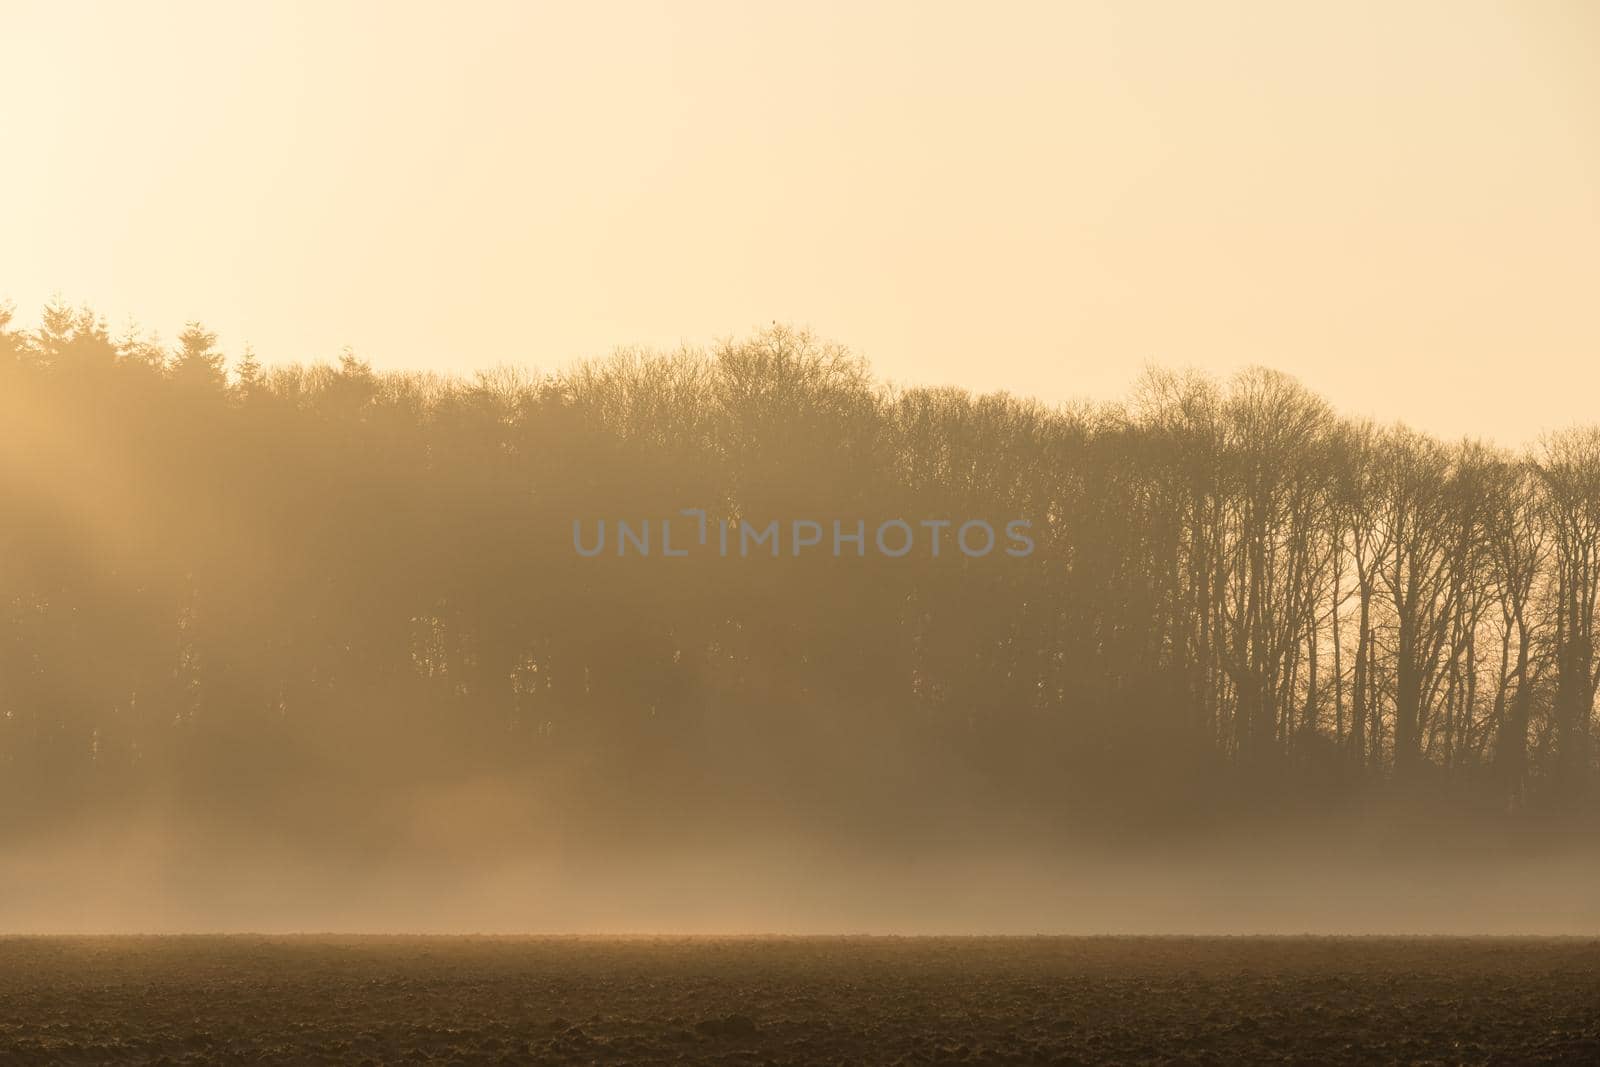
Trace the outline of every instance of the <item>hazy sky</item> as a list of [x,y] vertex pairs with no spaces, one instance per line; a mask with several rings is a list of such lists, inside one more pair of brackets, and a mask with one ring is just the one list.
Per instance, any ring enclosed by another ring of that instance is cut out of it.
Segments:
[[78,3],[1,0],[0,290],[30,326],[51,292],[172,335],[194,317],[270,361],[331,357],[346,343],[378,366],[468,369],[512,361],[552,367],[626,343],[702,342],[778,320],[803,323],[861,350],[885,377],[1064,398],[1122,396],[1146,361],[1227,371],[1257,361],[1291,371],[1346,410],[1518,443],[1542,428],[1600,415],[1600,3],[816,3]]

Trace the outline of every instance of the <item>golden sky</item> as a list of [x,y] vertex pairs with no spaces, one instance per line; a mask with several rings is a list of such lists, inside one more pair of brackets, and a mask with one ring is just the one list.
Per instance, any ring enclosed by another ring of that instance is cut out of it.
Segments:
[[1122,396],[1146,362],[1219,371],[1261,362],[1292,372],[1346,411],[1521,444],[1543,429],[1600,415],[1600,2],[878,3],[85,3],[0,0],[1,290],[29,325],[51,292],[172,335],[192,317],[272,362],[334,356],[347,343],[377,366],[471,370],[507,361],[553,367],[624,344],[702,342],[784,319],[853,345],[886,377],[1065,398]]

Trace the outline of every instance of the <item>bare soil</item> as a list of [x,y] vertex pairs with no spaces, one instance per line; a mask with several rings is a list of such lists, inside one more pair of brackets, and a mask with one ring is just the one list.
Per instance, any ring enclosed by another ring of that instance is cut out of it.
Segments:
[[0,1064],[89,1063],[812,1063],[1600,1063],[1600,941],[1587,939],[1193,938],[510,938],[193,936],[0,938]]

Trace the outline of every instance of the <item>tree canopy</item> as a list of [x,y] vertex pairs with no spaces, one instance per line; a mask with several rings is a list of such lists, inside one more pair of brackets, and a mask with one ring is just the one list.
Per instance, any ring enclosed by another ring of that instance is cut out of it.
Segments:
[[[229,369],[214,334],[192,322],[170,347],[56,302],[32,331],[0,312],[0,773],[11,809],[40,815],[151,789],[218,804],[262,804],[315,784],[378,788],[487,770],[524,777],[532,790],[658,799],[663,806],[853,804],[946,812],[977,803],[1066,809],[1088,797],[1177,799],[1191,788],[1341,792],[1390,781],[1464,792],[1499,807],[1585,804],[1594,789],[1595,609],[1600,599],[1600,430],[1565,430],[1526,455],[1345,419],[1285,375],[1254,369],[1229,382],[1152,371],[1125,404],[1068,408],[947,388],[889,388],[849,351],[783,325],[703,350],[631,351],[549,374],[503,369],[467,378],[377,372],[350,352],[333,365],[264,365],[246,350]],[[572,547],[573,520],[664,517],[703,507],[711,520],[1028,520],[1037,549],[1024,558],[908,557],[582,558]]]

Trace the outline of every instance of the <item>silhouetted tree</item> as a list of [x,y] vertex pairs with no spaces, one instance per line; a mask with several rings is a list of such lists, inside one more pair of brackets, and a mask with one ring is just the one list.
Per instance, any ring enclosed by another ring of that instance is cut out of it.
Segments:
[[[962,812],[1010,798],[1069,812],[1092,800],[1172,803],[1198,783],[1310,790],[1344,778],[1456,783],[1501,804],[1578,803],[1594,783],[1595,608],[1600,599],[1600,435],[1572,430],[1527,458],[1344,420],[1286,376],[1257,368],[1226,383],[1152,370],[1127,406],[1053,408],[1007,396],[881,386],[850,351],[782,325],[702,351],[626,352],[551,375],[503,369],[467,379],[379,373],[347,350],[334,365],[264,367],[247,348],[229,380],[215,334],[190,322],[170,352],[133,328],[113,340],[97,316],[54,300],[31,332],[0,307],[0,785],[17,804],[160,787],[197,802],[265,805],[309,788],[400,786],[426,777],[512,773],[541,795],[650,805],[828,810]],[[1029,520],[1034,553],[970,560],[954,540],[964,520]],[[876,554],[872,530],[895,518],[914,528],[916,550],[899,560]],[[652,556],[618,555],[617,521],[652,522]],[[610,523],[605,552],[586,560],[572,546],[572,521]],[[864,526],[867,551],[832,555],[833,520]],[[700,525],[681,509],[703,509],[708,548],[666,559],[658,523],[672,519],[674,546],[699,548]],[[784,540],[745,559],[738,538],[777,521]],[[788,523],[816,521],[818,549],[794,556]]]

